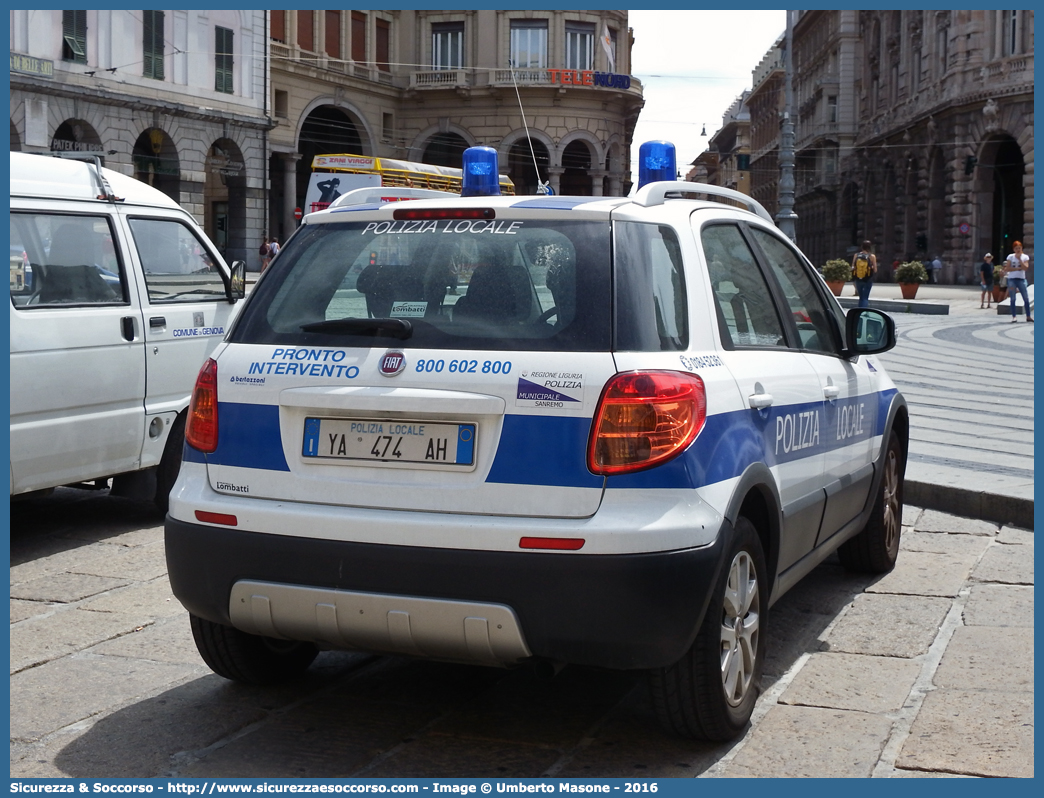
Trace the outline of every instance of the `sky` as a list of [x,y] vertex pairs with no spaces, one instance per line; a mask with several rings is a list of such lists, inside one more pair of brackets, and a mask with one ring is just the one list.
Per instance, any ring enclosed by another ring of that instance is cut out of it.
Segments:
[[[631,59],[631,75],[642,81],[645,104],[636,125],[632,150],[633,182],[637,184],[638,150],[642,142],[655,139],[670,141],[676,146],[678,168],[684,178],[690,163],[706,149],[710,138],[722,126],[722,116],[743,90],[752,87],[752,72],[772,45],[786,31],[784,10],[730,11],[669,10],[632,10],[627,13],[635,39]],[[705,124],[707,137],[700,135]]]

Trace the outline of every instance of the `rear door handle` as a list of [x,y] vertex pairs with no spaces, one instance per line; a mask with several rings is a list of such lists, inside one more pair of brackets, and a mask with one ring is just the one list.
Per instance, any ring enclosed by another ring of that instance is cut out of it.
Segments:
[[828,385],[824,387],[823,392],[825,397],[828,401],[832,401],[838,398],[840,391],[839,387],[832,385]]
[[125,340],[130,341],[134,341],[135,337],[135,330],[134,317],[132,316],[121,317],[121,333]]
[[749,395],[749,404],[752,409],[761,409],[766,408],[772,405],[774,400],[772,395],[768,393],[757,393]]
[[150,317],[150,329],[156,329],[164,327],[166,324],[165,317],[159,316]]

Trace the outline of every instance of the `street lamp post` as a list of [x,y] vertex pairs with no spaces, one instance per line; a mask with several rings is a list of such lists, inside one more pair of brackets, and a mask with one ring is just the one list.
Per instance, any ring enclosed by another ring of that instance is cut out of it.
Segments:
[[795,156],[794,151],[794,125],[792,119],[793,93],[793,35],[792,10],[786,10],[785,56],[784,67],[784,109],[780,145],[780,178],[778,186],[778,211],[776,218],[778,228],[792,241],[796,242],[796,233],[795,222],[797,215],[794,211],[795,186],[794,171]]

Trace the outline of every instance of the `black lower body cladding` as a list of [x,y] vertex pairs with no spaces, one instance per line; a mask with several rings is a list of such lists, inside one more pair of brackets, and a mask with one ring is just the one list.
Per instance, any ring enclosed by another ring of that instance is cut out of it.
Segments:
[[498,552],[351,543],[267,534],[181,522],[168,517],[165,526],[165,547],[170,581],[174,594],[193,615],[229,626],[229,598],[234,583],[245,580],[406,596],[506,604],[516,613],[528,646],[534,656],[560,662],[626,669],[661,667],[677,661],[689,647],[700,623],[720,566],[722,542],[732,531],[726,527],[711,546],[677,551],[618,555],[592,555]]

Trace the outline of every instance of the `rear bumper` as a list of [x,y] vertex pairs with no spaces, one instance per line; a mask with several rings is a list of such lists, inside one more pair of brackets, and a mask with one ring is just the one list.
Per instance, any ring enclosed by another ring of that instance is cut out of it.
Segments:
[[[561,662],[625,669],[659,667],[676,662],[691,644],[702,618],[720,567],[722,547],[732,533],[727,524],[708,546],[663,552],[609,555],[487,551],[376,544],[259,533],[180,521],[168,516],[165,527],[166,555],[172,591],[193,615],[258,634],[264,629],[241,610],[229,615],[234,590],[237,604],[264,593],[282,604],[273,614],[269,634],[376,650],[484,662],[484,655],[466,656],[449,639],[427,645],[415,639],[396,644],[395,627],[447,605],[467,623],[479,615],[493,625],[505,618],[483,608],[504,608],[516,618],[521,644],[496,659],[503,665],[525,654]],[[346,627],[353,600],[381,613],[387,631],[355,635]],[[328,625],[331,605],[336,607],[338,634],[323,633],[317,617],[325,614]],[[293,594],[295,601],[277,598]]]

